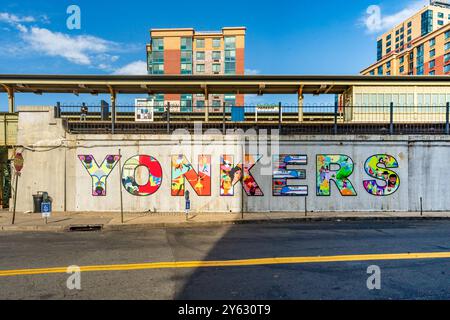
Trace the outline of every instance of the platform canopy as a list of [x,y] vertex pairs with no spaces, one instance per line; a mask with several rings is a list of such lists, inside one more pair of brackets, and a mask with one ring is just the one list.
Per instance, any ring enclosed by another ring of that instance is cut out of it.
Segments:
[[234,76],[203,76],[183,75],[177,76],[167,75],[125,76],[103,75],[0,75],[0,92],[29,93],[43,94],[48,93],[99,94],[111,93],[132,94],[202,94],[206,93],[213,94],[309,94],[339,94],[344,92],[352,86],[450,86],[449,76],[359,76],[311,75],[256,75]]

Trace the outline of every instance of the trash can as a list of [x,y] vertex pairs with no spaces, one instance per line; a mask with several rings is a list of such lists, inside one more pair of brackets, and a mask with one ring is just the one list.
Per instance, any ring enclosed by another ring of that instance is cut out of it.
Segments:
[[33,212],[36,213],[42,213],[42,209],[41,209],[43,201],[44,202],[48,202],[49,198],[49,196],[47,192],[39,192],[35,195],[33,195]]

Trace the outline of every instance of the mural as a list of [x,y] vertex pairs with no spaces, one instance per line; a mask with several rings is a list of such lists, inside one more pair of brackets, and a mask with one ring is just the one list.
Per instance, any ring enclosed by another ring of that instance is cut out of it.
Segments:
[[273,158],[274,169],[273,176],[273,189],[273,196],[308,196],[308,187],[299,185],[288,185],[288,180],[306,180],[306,170],[287,169],[289,165],[290,166],[307,165],[308,161],[306,155],[274,155]]
[[184,196],[185,192],[185,181],[186,179],[195,191],[198,196],[211,196],[211,156],[207,155],[200,155],[198,158],[198,175],[184,155],[179,155],[177,156],[172,156],[171,167],[172,177],[171,192],[172,196]]
[[[131,158],[126,161],[123,167],[122,180],[123,185],[127,192],[135,196],[149,196],[157,192],[161,186],[162,182],[163,175],[162,168],[160,164],[154,157],[143,155],[139,155]],[[136,175],[138,170],[140,167],[144,167],[148,169],[148,177],[145,178],[146,182],[145,184],[141,185],[138,183]]]
[[[363,182],[365,190],[370,194],[376,196],[388,196],[393,194],[399,189],[400,185],[400,180],[397,174],[391,170],[388,169],[393,168],[398,168],[399,164],[395,158],[389,155],[383,154],[375,155],[369,158],[366,162],[364,166],[366,173],[371,177],[377,179],[375,180],[366,180]],[[384,185],[380,186],[377,182],[377,180],[384,182]]]
[[245,158],[244,165],[240,164],[234,167],[234,157],[229,155],[224,155],[221,157],[220,176],[220,190],[221,196],[234,196],[234,186],[240,181],[242,182],[244,190],[248,196],[265,196],[250,172],[255,165],[262,157],[261,155],[246,155]]
[[99,166],[93,155],[79,155],[78,157],[81,162],[85,168],[88,172],[92,179],[92,196],[97,197],[106,196],[107,192],[106,185],[107,179],[114,168],[120,159],[120,155],[108,155],[105,159],[100,166]]
[[[352,175],[354,168],[354,163],[352,159],[345,155],[317,155],[317,196],[331,196],[330,185],[332,180],[335,183],[342,196],[358,196],[351,182],[348,177]],[[339,166],[338,170],[331,170],[333,165]]]

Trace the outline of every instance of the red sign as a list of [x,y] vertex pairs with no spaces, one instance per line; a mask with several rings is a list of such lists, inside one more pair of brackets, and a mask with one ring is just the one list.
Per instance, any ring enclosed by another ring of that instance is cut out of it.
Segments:
[[19,174],[22,170],[24,166],[24,159],[21,153],[16,153],[14,160],[14,166],[17,173]]

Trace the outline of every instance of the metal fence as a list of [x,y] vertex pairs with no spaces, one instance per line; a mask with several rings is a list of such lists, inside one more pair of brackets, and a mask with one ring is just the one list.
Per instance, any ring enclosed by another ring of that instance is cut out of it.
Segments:
[[316,106],[271,106],[257,107],[253,106],[239,107],[193,107],[173,106],[140,108],[139,113],[136,106],[117,106],[115,120],[113,124],[111,109],[108,105],[96,106],[63,106],[59,105],[55,107],[55,117],[64,119],[65,129],[72,133],[128,133],[151,134],[170,133],[178,129],[184,129],[192,132],[195,124],[201,123],[203,130],[218,129],[224,132],[231,129],[253,129],[257,130],[266,129],[277,129],[283,134],[434,134],[450,134],[450,104],[443,106],[396,106],[392,105],[385,107],[360,106],[342,107]]

